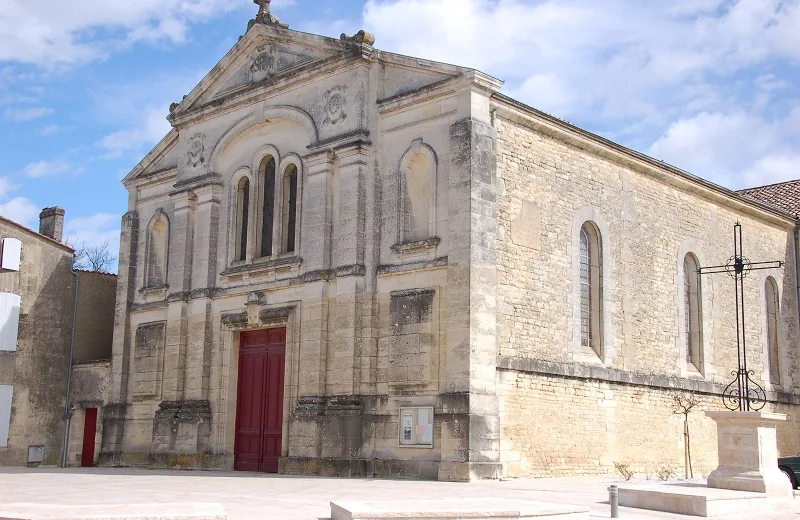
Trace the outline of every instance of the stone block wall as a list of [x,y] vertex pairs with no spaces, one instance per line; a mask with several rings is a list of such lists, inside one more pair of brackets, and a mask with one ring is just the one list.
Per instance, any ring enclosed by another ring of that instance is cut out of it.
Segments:
[[69,247],[0,217],[0,238],[16,238],[22,242],[21,266],[19,271],[0,271],[0,292],[18,294],[21,298],[17,349],[13,351],[0,351],[0,385],[11,385],[13,389],[8,445],[0,448],[0,466],[23,466],[27,464],[29,446],[44,446],[44,465],[58,465],[60,458],[64,428],[65,396],[75,283],[71,271],[73,252]]
[[[675,476],[684,476],[684,430],[683,415],[678,413],[673,398],[677,394],[687,397],[690,391],[654,385],[643,380],[638,384],[623,384],[607,381],[504,369],[498,371],[498,388],[502,421],[502,450],[506,476],[522,476],[619,475],[614,463],[627,464],[637,477],[658,480],[658,470],[671,470]],[[717,467],[717,438],[716,423],[705,416],[704,411],[725,410],[722,401],[716,393],[694,392],[700,404],[688,415],[692,463],[695,476],[705,476]],[[765,410],[788,414],[787,421],[778,427],[778,449],[782,456],[800,454],[800,441],[797,404],[769,403]]]
[[[749,367],[768,392],[768,407],[788,413],[792,419],[779,432],[782,453],[793,454],[800,448],[795,417],[800,399],[800,373],[798,369],[798,317],[792,220],[743,203],[722,189],[705,186],[616,150],[613,144],[513,106],[499,103],[495,125],[498,136],[498,291],[497,305],[503,456],[509,474],[550,475],[613,472],[613,463],[623,461],[639,466],[638,471],[682,463],[682,428],[670,409],[668,388],[695,388],[704,396],[701,411],[721,408],[719,395],[737,366],[733,280],[723,273],[701,278],[703,368],[700,374],[687,369],[683,323],[683,257],[691,251],[703,266],[723,264],[733,255],[733,224],[742,222],[745,256],[754,261],[779,260],[786,263],[781,269],[752,272],[745,281],[746,331]],[[578,230],[585,221],[594,221],[601,237],[603,350],[600,356],[581,351],[576,261]],[[763,382],[768,379],[764,287],[767,276],[773,276],[780,290],[780,386]],[[695,420],[697,469],[706,470],[716,466],[714,423],[697,414]],[[538,417],[547,422],[540,428]]]

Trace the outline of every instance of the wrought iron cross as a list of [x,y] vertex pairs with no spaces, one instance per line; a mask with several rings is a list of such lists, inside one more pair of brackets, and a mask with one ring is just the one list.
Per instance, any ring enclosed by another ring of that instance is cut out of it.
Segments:
[[727,409],[734,411],[757,411],[763,408],[766,402],[766,394],[763,388],[751,378],[754,372],[747,367],[744,298],[744,279],[750,271],[779,268],[783,265],[783,261],[751,262],[743,256],[742,235],[742,226],[738,221],[734,227],[734,254],[725,265],[702,267],[698,270],[699,275],[727,273],[735,280],[735,290],[738,370],[731,373],[735,378],[723,391],[723,402]]

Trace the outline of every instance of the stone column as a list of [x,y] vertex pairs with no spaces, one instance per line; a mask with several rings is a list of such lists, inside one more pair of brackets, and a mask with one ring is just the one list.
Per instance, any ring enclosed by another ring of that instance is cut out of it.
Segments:
[[337,291],[333,323],[333,340],[329,347],[327,370],[327,395],[353,395],[360,384],[360,369],[357,352],[360,341],[360,318],[359,305],[363,290],[364,265],[365,219],[364,169],[367,164],[367,149],[361,141],[337,148],[336,155],[339,162],[338,175],[338,217],[334,225],[336,240],[333,246],[337,280],[336,287]]
[[329,305],[329,279],[332,275],[331,256],[333,221],[333,205],[334,155],[331,151],[314,152],[305,158],[306,169],[302,192],[301,247],[306,295],[302,304],[302,318],[297,326],[301,337],[297,387],[298,400],[290,417],[289,434],[291,441],[287,460],[281,467],[281,473],[308,473],[310,460],[320,456],[320,419],[324,410],[327,357]]
[[706,416],[714,420],[717,424],[719,466],[707,477],[708,487],[764,493],[772,498],[793,499],[793,493],[788,479],[779,469],[777,465],[778,456],[776,426],[788,418],[785,414],[762,412],[722,412],[706,412]]
[[470,118],[456,122],[450,129],[449,213],[450,218],[446,363],[447,392],[452,401],[443,415],[442,436],[442,462],[439,473],[439,480],[469,480],[481,478],[500,478],[502,471],[500,460],[498,403],[495,388],[497,345],[496,334],[496,264],[495,243],[497,230],[496,211],[496,164],[494,130],[486,123]]
[[174,206],[174,215],[170,233],[168,269],[168,283],[169,287],[167,325],[164,370],[163,396],[166,401],[178,401],[184,399],[184,370],[186,359],[188,316],[188,303],[191,287],[193,252],[194,226],[196,207],[196,196],[190,190],[171,194]]
[[196,196],[195,228],[192,261],[192,280],[189,307],[188,347],[186,355],[184,399],[191,400],[208,399],[211,351],[213,345],[212,330],[210,320],[212,291],[216,284],[217,259],[220,211],[220,200],[223,188],[221,183],[214,183],[193,189]]
[[302,192],[302,205],[301,234],[303,258],[303,266],[306,277],[312,279],[327,278],[327,271],[331,269],[331,249],[333,222],[333,197],[332,186],[334,171],[334,153],[327,151],[307,155],[305,161],[308,169],[305,176]]
[[139,217],[137,211],[130,211],[122,217],[119,257],[119,266],[112,347],[111,374],[108,401],[103,412],[103,436],[99,464],[104,465],[113,465],[119,463],[122,447],[127,406],[130,402],[128,380],[129,376],[132,332],[130,325],[130,310],[134,300],[136,285],[136,270],[139,236]]

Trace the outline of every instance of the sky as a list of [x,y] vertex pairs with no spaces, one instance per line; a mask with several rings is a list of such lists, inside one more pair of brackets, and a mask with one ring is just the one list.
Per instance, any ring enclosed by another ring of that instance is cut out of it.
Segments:
[[[503,93],[581,127],[734,190],[800,177],[800,0],[272,0],[272,11],[293,29],[334,37],[364,29],[375,34],[379,49],[476,68],[506,81]],[[233,46],[258,8],[251,0],[0,0],[0,215],[37,229],[40,208],[57,205],[66,208],[65,236],[71,244],[93,246],[107,242],[113,253],[118,251],[120,219],[128,204],[121,180],[168,131],[168,106],[189,92]]]

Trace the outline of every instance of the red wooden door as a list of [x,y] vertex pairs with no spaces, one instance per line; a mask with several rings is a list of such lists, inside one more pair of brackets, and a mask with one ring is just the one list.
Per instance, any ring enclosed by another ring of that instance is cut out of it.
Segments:
[[94,467],[95,444],[98,410],[97,408],[87,408],[85,411],[85,416],[83,442],[81,460],[81,467]]
[[240,339],[239,370],[234,469],[242,471],[255,471],[277,473],[279,458],[281,454],[283,407],[286,328],[242,333]]

